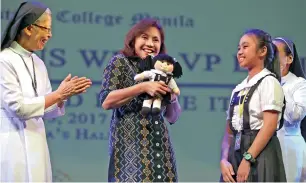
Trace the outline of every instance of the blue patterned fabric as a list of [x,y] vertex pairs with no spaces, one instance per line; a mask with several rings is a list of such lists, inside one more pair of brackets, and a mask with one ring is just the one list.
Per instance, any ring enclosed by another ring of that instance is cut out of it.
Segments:
[[[149,182],[177,182],[177,177],[176,166],[173,148],[170,140],[168,130],[162,115],[155,117],[150,116],[145,117],[140,112],[143,100],[140,96],[133,98],[128,104],[114,110],[113,111],[110,127],[110,145],[109,149],[110,153],[110,161],[109,166],[108,181],[113,182],[138,182],[142,181]],[[112,90],[120,89],[132,86],[138,83],[133,79],[138,70],[137,65],[137,61],[133,60],[129,60],[121,54],[114,56],[105,69],[102,84],[102,88],[100,94],[100,100],[101,104]]]

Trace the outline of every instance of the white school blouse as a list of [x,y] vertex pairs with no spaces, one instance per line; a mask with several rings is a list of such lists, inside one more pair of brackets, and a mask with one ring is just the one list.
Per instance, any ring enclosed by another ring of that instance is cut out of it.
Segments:
[[[274,76],[268,76],[262,80],[262,81],[254,92],[249,102],[250,126],[251,130],[260,130],[264,123],[263,118],[263,112],[269,110],[274,110],[279,112],[278,123],[281,118],[283,104],[284,98],[284,94],[280,83]],[[258,80],[259,80],[265,76],[271,74],[270,70],[264,69],[262,71],[254,76],[248,81],[248,77],[238,84],[232,92],[231,97],[231,101],[234,93],[239,92],[238,96],[244,95],[252,86],[256,84]],[[232,123],[234,130],[242,130],[242,126],[241,122],[243,119],[243,115],[239,116],[239,105],[236,105],[233,112]],[[227,120],[229,120],[229,114],[227,110]],[[244,98],[242,97],[241,101]]]

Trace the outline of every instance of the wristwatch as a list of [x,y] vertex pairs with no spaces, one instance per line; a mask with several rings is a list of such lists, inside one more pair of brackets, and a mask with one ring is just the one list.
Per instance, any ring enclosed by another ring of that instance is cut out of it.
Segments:
[[243,158],[251,163],[255,163],[256,161],[252,156],[250,153],[246,152],[243,154]]

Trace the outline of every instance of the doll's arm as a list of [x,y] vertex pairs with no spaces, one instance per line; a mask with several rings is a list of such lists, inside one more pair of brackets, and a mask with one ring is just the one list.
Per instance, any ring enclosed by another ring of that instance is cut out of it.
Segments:
[[168,85],[171,90],[177,95],[180,95],[180,91],[175,80],[172,78],[169,83]]
[[137,81],[141,81],[145,79],[151,78],[153,74],[153,72],[151,71],[145,71],[139,74],[135,75],[134,80]]

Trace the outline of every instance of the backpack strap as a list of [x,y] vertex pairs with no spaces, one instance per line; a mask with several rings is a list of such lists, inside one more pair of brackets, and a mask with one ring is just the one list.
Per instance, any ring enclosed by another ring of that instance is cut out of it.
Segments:
[[284,105],[282,109],[282,113],[280,121],[279,128],[278,127],[277,132],[279,130],[283,127],[284,121],[284,116],[286,105],[286,101],[284,96],[284,102],[283,100]]

